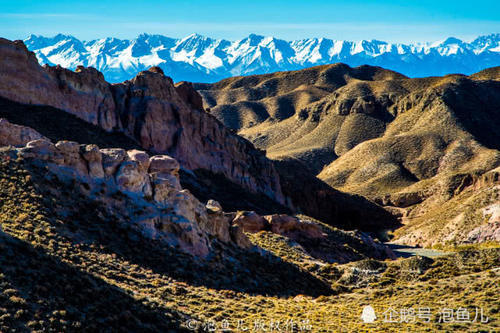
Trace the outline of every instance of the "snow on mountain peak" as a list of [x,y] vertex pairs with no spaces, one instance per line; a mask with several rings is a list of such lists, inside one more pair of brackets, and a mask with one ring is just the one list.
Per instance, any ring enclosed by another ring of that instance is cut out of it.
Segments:
[[139,71],[157,65],[176,80],[212,82],[229,76],[266,73],[275,71],[292,70],[310,66],[341,62],[354,66],[365,64],[380,66],[395,70],[409,76],[441,75],[458,72],[469,74],[485,68],[500,65],[500,34],[481,36],[469,43],[453,37],[434,43],[399,44],[375,40],[364,40],[355,42],[322,38],[312,38],[290,41],[253,34],[238,41],[217,40],[198,34],[193,34],[181,39],[144,33],[131,40],[124,40],[110,37],[84,42],[72,36],[60,34],[53,37],[30,35],[25,41],[26,46],[35,53],[41,63],[58,64],[73,69],[78,65],[93,66],[102,71],[106,78],[112,82],[123,81],[132,77]]
[[462,45],[464,42],[461,40],[457,38],[453,37],[450,37],[445,40],[445,41],[441,43],[442,46],[457,45]]
[[472,41],[471,44],[474,45],[477,51],[475,52],[481,52],[485,50],[487,50],[491,52],[496,52],[500,53],[500,33],[496,33],[498,34],[492,34],[484,36],[481,36]]

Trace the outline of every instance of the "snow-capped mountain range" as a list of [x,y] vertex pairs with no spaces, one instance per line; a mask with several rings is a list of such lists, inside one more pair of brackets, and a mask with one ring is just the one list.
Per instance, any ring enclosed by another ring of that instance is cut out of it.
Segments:
[[58,65],[72,69],[78,65],[91,66],[103,72],[109,82],[120,82],[131,78],[141,71],[153,66],[159,66],[176,81],[213,82],[230,76],[256,74],[299,69],[317,65],[341,62],[354,66],[365,64],[374,65],[394,70],[411,77],[442,75],[452,73],[470,74],[488,67],[500,66],[500,33],[479,37],[468,43],[455,38],[433,43],[405,44],[389,43],[376,40],[365,40],[357,42],[317,38],[289,41],[252,34],[241,40],[233,41],[214,39],[195,34],[182,39],[177,39],[159,35],[142,34],[132,40],[123,40],[115,38],[107,38],[88,41],[81,41],[74,37],[60,34],[50,38],[34,35],[29,36],[24,42],[30,50],[35,52],[41,64]]

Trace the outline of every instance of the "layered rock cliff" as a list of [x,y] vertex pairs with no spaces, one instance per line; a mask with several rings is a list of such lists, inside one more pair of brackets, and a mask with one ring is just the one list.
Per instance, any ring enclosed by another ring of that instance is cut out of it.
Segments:
[[278,175],[272,163],[246,140],[232,133],[213,117],[201,109],[201,99],[188,83],[179,84],[176,88],[171,79],[163,75],[162,69],[156,68],[138,74],[133,80],[115,85],[108,84],[101,73],[92,68],[78,67],[74,73],[59,66],[52,67],[48,66],[40,67],[33,53],[28,51],[21,41],[10,41],[0,38],[0,95],[13,101],[26,104],[50,105],[68,112],[90,123],[101,127],[108,131],[121,131],[133,138],[145,149],[157,153],[167,153],[177,158],[183,167],[193,170],[200,168],[207,169],[214,173],[219,173],[250,191],[263,193],[278,203],[284,204],[285,200],[281,189]]

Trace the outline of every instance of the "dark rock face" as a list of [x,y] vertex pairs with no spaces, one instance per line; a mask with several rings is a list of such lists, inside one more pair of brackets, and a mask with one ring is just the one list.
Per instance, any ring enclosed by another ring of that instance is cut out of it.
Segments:
[[11,42],[0,38],[0,95],[14,101],[27,104],[49,105],[69,112],[88,122],[108,130],[119,127],[115,111],[115,105],[111,91],[111,87],[104,79],[103,75],[95,69],[79,67],[74,73],[59,66],[53,67],[40,67],[34,54],[26,49],[25,45],[20,41]]
[[111,86],[104,80],[102,73],[91,67],[87,68],[79,65],[74,72],[58,66],[52,67],[48,66],[44,66],[44,70],[57,81],[59,89],[66,104],[62,109],[67,110],[86,121],[99,126],[108,131],[120,127],[119,119],[117,117]]
[[175,84],[176,91],[179,95],[185,101],[194,109],[199,110],[203,110],[203,101],[201,96],[194,88],[192,83],[183,81]]
[[314,176],[302,163],[296,160],[285,160],[283,161],[275,161],[276,166],[280,174],[281,186],[286,196],[288,205],[295,211],[301,212],[305,214],[316,218],[329,224],[349,230],[358,228],[364,230],[374,231],[386,228],[396,228],[399,224],[396,218],[384,209],[361,196],[357,195],[353,195],[336,190]]

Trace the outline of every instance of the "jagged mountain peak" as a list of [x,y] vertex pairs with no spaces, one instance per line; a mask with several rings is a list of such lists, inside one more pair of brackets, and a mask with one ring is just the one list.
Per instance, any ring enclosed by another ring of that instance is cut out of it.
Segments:
[[488,49],[491,51],[495,51],[500,52],[500,33],[495,33],[497,34],[492,34],[478,37],[473,42],[472,40],[471,44],[481,49]]
[[177,45],[176,46],[176,50],[187,49],[185,50],[191,51],[196,48],[203,47],[201,48],[206,47],[214,43],[215,41],[216,40],[195,33],[188,36],[178,41]]
[[479,37],[469,43],[453,37],[433,43],[417,43],[413,44],[393,43],[377,40],[344,41],[325,38],[309,38],[292,41],[288,41],[274,37],[251,34],[244,38],[236,41],[212,38],[195,33],[181,39],[158,35],[144,33],[131,40],[111,38],[100,39],[82,43],[75,37],[61,34],[51,37],[31,35],[25,40],[27,47],[36,53],[40,63],[59,64],[72,69],[81,64],[92,64],[102,71],[107,79],[116,82],[130,79],[139,71],[152,66],[159,66],[176,81],[212,82],[235,75],[246,75],[299,69],[311,66],[343,62],[353,66],[366,64],[390,68],[411,77],[433,76],[454,73],[472,74],[486,68],[500,65],[500,34],[492,34]]
[[76,40],[76,38],[70,35],[65,35],[60,33],[52,37],[45,37],[41,35],[31,34],[24,41],[28,48],[41,48],[49,46],[60,42],[64,40]]
[[464,42],[461,40],[457,38],[453,37],[449,37],[444,41],[440,44],[444,46],[456,44],[457,45],[462,45]]
[[144,33],[133,39],[136,41],[140,41],[138,40],[144,41],[153,46],[168,45],[172,44],[178,41],[178,39],[173,38],[157,34],[148,34]]
[[251,33],[247,38],[251,40],[260,40],[264,38],[265,38],[265,36],[257,34]]
[[184,40],[200,40],[211,39],[207,37],[198,33],[193,33],[189,35],[186,37],[182,39]]
[[254,34],[250,34],[249,36],[242,39],[238,42],[237,43],[237,44],[242,45],[247,45],[251,47],[255,47],[259,46],[261,42],[265,39],[265,37],[260,35]]

